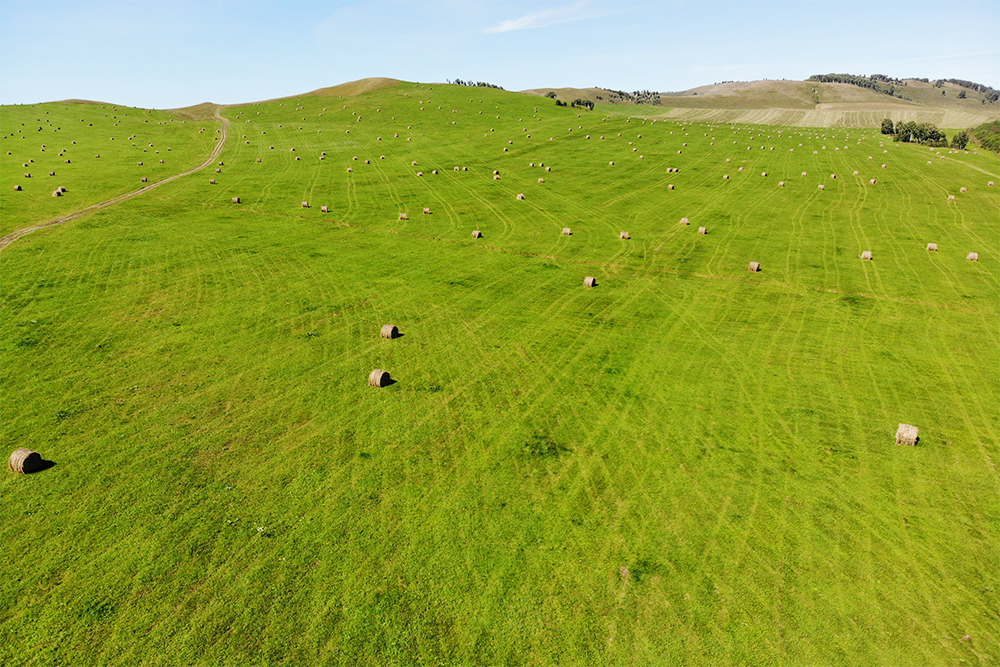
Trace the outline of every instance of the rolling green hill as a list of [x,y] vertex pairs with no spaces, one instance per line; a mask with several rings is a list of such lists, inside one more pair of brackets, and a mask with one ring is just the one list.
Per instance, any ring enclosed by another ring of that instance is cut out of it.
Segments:
[[[229,136],[214,165],[87,216],[25,235],[0,251],[0,439],[5,453],[28,446],[55,465],[34,475],[0,475],[0,534],[7,574],[0,581],[0,664],[25,664],[992,664],[997,663],[998,409],[1000,231],[997,156],[884,142],[877,129],[753,126],[642,119],[620,106],[577,112],[535,96],[490,89],[393,82],[222,109]],[[155,128],[186,158],[161,173],[179,173],[209,156],[217,125],[179,121],[176,113],[129,110],[128,124],[98,107],[60,103],[66,118],[93,118],[56,137],[101,155],[57,206],[97,201],[138,181],[137,150],[120,138]],[[33,190],[11,191],[24,156],[53,140],[15,133],[0,141],[4,231],[63,212]],[[2,127],[18,127],[41,108],[3,107]],[[900,422],[920,428],[916,448],[894,443]],[[388,369],[396,383],[379,389],[366,383],[372,369]],[[399,326],[399,339],[378,336],[386,322]]]

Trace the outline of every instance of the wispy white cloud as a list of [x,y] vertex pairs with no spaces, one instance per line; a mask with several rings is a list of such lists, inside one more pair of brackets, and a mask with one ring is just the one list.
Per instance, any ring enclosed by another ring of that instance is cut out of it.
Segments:
[[530,13],[522,17],[503,21],[496,26],[486,29],[485,33],[492,34],[518,30],[538,28],[582,20],[596,16],[596,13],[588,11],[589,2],[582,0],[574,4],[562,6]]

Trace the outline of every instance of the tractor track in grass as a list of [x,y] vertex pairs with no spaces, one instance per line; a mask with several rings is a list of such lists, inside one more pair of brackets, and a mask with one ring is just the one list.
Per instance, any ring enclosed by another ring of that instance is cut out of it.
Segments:
[[0,251],[18,239],[35,231],[60,225],[119,203],[141,194],[148,192],[162,185],[195,173],[211,165],[221,154],[228,137],[228,127],[230,121],[220,114],[225,105],[219,105],[214,112],[215,117],[222,122],[221,137],[217,145],[207,159],[201,164],[189,170],[146,185],[138,189],[45,222],[17,230],[0,238]]

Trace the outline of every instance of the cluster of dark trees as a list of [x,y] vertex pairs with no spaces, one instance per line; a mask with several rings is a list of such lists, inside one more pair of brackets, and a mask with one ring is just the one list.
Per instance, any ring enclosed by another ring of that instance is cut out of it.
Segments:
[[1000,153],[1000,121],[991,121],[973,129],[973,133],[980,141],[982,146],[989,150]]
[[[938,147],[949,147],[945,133],[931,123],[919,123],[912,121],[900,121],[894,124],[891,119],[887,118],[882,121],[881,128],[882,134],[892,135],[895,142],[914,143]],[[950,145],[951,147],[964,150],[969,141],[969,134],[963,130],[953,135]]]
[[572,102],[572,106],[575,107],[586,108],[593,111],[594,106],[594,102],[577,98]]
[[480,81],[480,82],[465,81],[460,79],[456,79],[454,80],[447,80],[447,83],[458,85],[476,87],[481,87],[492,88],[501,90],[505,90],[504,88],[498,85]]
[[[608,92],[608,102],[613,104],[620,103],[647,104],[659,105],[661,102],[660,97],[660,93],[649,90],[629,92],[607,89],[600,89]],[[604,99],[600,96],[599,99]]]
[[809,81],[840,83],[847,83],[906,100],[911,99],[897,92],[897,86],[904,86],[905,82],[880,74],[875,74],[868,76],[860,76],[848,74],[824,74],[809,76]]
[[1000,91],[988,86],[970,81],[957,79],[946,79],[942,80],[982,94],[987,102],[993,103],[1000,99]]

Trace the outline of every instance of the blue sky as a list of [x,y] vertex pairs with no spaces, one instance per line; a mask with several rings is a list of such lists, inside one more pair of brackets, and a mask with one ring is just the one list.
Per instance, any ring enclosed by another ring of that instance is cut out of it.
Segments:
[[373,75],[434,83],[456,78],[486,81],[514,90],[540,87],[597,86],[625,90],[677,91],[725,80],[797,79],[828,72],[967,79],[1000,88],[1000,0],[755,1],[489,0],[421,2],[417,0],[316,1],[216,0],[0,0],[0,104],[83,98],[141,107],[174,108],[205,102],[238,103],[296,94]]

